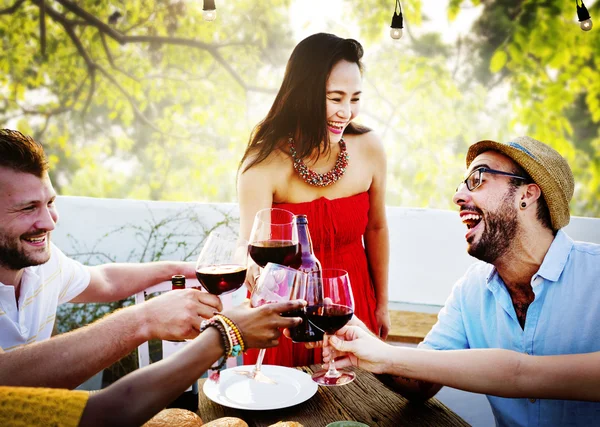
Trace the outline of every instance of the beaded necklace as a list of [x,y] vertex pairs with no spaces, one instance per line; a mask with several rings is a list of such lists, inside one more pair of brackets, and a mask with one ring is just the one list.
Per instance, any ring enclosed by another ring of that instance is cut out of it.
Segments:
[[344,174],[349,162],[349,155],[347,152],[346,145],[342,137],[339,142],[340,150],[335,165],[329,172],[322,174],[313,171],[305,165],[302,159],[297,158],[297,153],[294,141],[291,136],[288,141],[294,168],[300,176],[307,184],[319,187],[326,187],[338,181]]

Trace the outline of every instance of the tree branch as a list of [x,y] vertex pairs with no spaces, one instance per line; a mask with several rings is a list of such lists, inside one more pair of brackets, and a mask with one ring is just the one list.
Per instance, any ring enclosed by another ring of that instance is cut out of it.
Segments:
[[45,13],[45,9],[46,9],[45,5],[46,0],[41,0],[39,17],[40,33],[40,38],[41,52],[42,58],[46,59],[46,30]]
[[[118,31],[85,10],[70,0],[56,0],[67,9],[89,23],[89,25],[96,27],[100,32],[110,37],[122,45],[133,43],[150,43],[156,45],[174,45],[191,47],[209,52],[217,62],[221,64],[237,83],[246,91],[251,91],[267,93],[276,93],[275,89],[262,88],[248,85],[241,77],[224,59],[218,51],[219,46],[206,43],[197,40],[177,37],[170,37],[143,35],[128,36]],[[223,47],[228,46],[226,43]]]
[[9,7],[4,9],[0,9],[0,15],[8,14],[12,14],[23,4],[25,0],[17,0],[13,5]]
[[[119,83],[116,79],[101,66],[94,61],[85,49],[79,38],[75,33],[72,26],[67,19],[52,8],[47,8],[48,14],[56,21],[62,25],[70,39],[71,39],[80,55],[84,60],[88,69],[88,74],[91,79],[90,91],[83,112],[84,114],[91,101],[91,98],[95,90],[95,72],[99,71],[125,96],[133,110],[136,117],[145,124],[159,133],[164,134],[164,132],[159,129],[141,112],[136,104],[135,100]],[[39,3],[41,0],[33,0]]]
[[112,68],[128,77],[133,80],[139,83],[139,79],[138,79],[134,76],[126,71],[115,65],[112,54],[111,53],[105,38],[104,33],[101,32],[100,35],[101,41],[108,60]]
[[90,80],[91,80],[90,85],[90,90],[89,90],[87,98],[81,113],[82,117],[84,117],[90,105],[94,95],[96,86],[96,79],[95,81],[96,74],[95,69],[92,69],[89,74]]

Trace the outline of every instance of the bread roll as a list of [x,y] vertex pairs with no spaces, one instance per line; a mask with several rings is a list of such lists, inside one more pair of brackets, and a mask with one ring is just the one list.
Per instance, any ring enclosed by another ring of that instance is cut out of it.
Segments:
[[169,408],[161,411],[146,423],[142,427],[198,427],[203,426],[202,420],[197,414],[185,409],[175,408]]
[[269,426],[270,427],[304,427],[301,423],[293,421],[280,421],[276,423]]
[[212,421],[208,423],[203,425],[203,427],[248,427],[248,424],[244,421],[238,418],[232,417],[224,417]]

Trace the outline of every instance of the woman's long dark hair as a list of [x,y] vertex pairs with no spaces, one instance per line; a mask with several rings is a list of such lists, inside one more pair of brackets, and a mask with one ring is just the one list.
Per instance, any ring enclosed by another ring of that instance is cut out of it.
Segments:
[[[293,51],[288,61],[283,81],[272,106],[266,117],[254,127],[248,145],[240,164],[240,168],[251,152],[257,154],[245,168],[243,172],[266,159],[273,150],[280,148],[281,142],[289,136],[294,137],[299,158],[304,158],[318,148],[320,153],[327,153],[330,148],[326,120],[326,83],[333,66],[341,60],[356,63],[362,74],[362,63],[363,49],[360,43],[353,39],[343,39],[332,34],[320,33],[309,36],[300,42]],[[345,134],[362,134],[371,130],[367,128],[350,122],[345,130]]]

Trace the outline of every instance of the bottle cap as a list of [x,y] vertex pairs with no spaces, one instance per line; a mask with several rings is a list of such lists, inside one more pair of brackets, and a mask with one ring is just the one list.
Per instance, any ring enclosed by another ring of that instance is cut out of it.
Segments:
[[185,288],[186,280],[186,279],[184,275],[177,274],[172,276],[171,281],[172,285],[177,287],[184,288]]
[[307,216],[303,214],[304,215],[296,215],[296,220],[297,224],[307,224],[308,222]]

